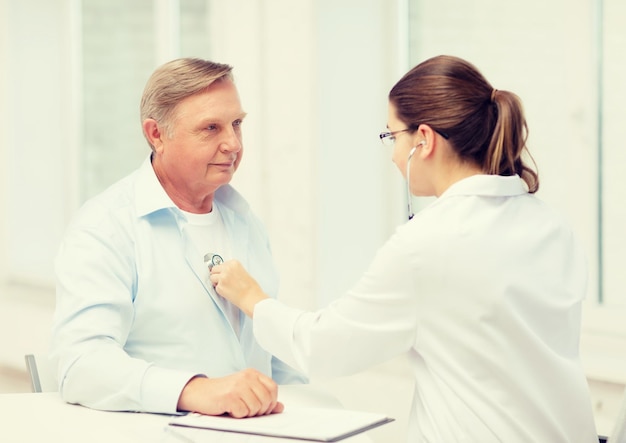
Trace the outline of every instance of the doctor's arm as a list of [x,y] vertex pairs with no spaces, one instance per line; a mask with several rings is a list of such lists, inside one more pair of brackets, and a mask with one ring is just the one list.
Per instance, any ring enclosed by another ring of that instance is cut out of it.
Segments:
[[289,307],[268,297],[238,262],[227,262],[217,268],[211,278],[218,293],[238,306],[249,316],[255,315],[254,334],[259,344],[269,352],[311,377],[322,377],[347,375],[385,361],[409,350],[415,342],[417,326],[417,291],[414,268],[415,264],[406,246],[406,239],[395,234],[378,252],[369,268],[354,287],[322,310],[311,312]]

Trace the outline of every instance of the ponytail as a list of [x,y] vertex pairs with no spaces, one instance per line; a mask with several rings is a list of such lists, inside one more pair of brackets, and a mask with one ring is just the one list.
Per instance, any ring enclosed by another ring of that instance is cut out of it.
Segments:
[[527,155],[536,169],[536,165],[526,146],[528,129],[523,113],[522,105],[518,96],[510,92],[493,89],[490,97],[492,104],[497,110],[495,126],[489,144],[483,168],[485,173],[490,174],[507,176],[517,174],[525,181],[529,193],[534,193],[538,190],[539,184],[538,175],[535,170],[524,163],[522,155]]

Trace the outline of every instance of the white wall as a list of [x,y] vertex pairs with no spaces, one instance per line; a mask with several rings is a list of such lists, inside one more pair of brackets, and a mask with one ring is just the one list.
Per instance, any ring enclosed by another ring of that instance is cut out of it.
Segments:
[[318,303],[324,305],[341,295],[352,286],[365,270],[377,250],[401,221],[397,196],[402,196],[402,187],[397,185],[400,176],[391,162],[391,151],[380,143],[378,135],[385,128],[387,121],[387,93],[399,76],[395,62],[398,56],[396,14],[393,2],[377,0],[355,0],[339,2],[324,0],[315,3],[317,11],[316,18],[317,95],[318,111],[314,129],[319,139],[314,149],[317,171],[314,227],[317,233],[317,255],[316,259]]
[[[7,206],[6,193],[7,195],[7,171],[5,159],[7,158],[7,148],[8,142],[3,124],[0,123],[0,229],[0,281],[6,281],[6,275],[7,263],[8,256],[6,248]],[[0,0],[0,97],[7,97],[8,91],[8,85],[6,69],[6,63],[9,39],[8,16],[6,3]],[[5,99],[0,99],[0,122],[6,121],[8,113],[8,101]]]
[[314,277],[315,231],[312,222],[314,209],[311,203],[315,192],[316,170],[314,162],[316,97],[314,92],[315,82],[315,59],[311,56],[313,49],[314,29],[310,19],[312,12],[310,2],[301,2],[296,9],[290,1],[254,2],[241,0],[229,2],[216,0],[211,3],[211,10],[214,44],[211,51],[215,60],[232,64],[244,107],[247,111],[244,134],[244,157],[233,183],[245,196],[268,227],[274,254],[282,276],[283,299],[303,307],[312,307],[315,282]]
[[67,148],[70,134],[68,130],[69,64],[66,29],[67,17],[64,2],[39,0],[26,0],[18,2],[3,1],[6,23],[5,32],[8,36],[2,63],[4,75],[3,84],[3,103],[7,111],[0,124],[3,136],[4,194],[3,216],[4,228],[1,242],[6,256],[4,271],[10,278],[48,284],[53,281],[51,259],[56,249],[66,222],[67,184],[65,180],[71,172],[67,170]]
[[396,11],[382,0],[345,1],[340,4],[329,0],[296,3],[288,0],[265,2],[238,1],[226,2],[214,1],[211,6],[215,36],[214,58],[233,64],[243,102],[249,114],[246,120],[244,160],[234,182],[268,225],[275,255],[282,277],[281,298],[296,306],[313,307],[324,305],[350,287],[364,270],[374,253],[397,222],[399,178],[393,176],[390,155],[379,143],[378,134],[386,125],[386,95],[398,74],[394,64],[397,54],[394,50],[397,37],[393,24]]

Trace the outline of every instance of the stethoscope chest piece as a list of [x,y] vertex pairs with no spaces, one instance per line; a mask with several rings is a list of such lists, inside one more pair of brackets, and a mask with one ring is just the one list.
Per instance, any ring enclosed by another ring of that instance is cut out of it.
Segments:
[[223,259],[220,255],[213,253],[210,252],[204,255],[204,261],[207,265],[209,269],[210,270],[211,270],[213,266],[221,264],[225,261]]

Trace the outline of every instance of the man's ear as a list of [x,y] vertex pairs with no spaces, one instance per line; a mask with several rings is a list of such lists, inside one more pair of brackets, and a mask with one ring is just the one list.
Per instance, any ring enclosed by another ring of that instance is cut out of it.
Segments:
[[161,130],[156,120],[149,118],[144,120],[142,125],[145,136],[150,144],[156,152],[162,145],[161,137],[162,133]]

